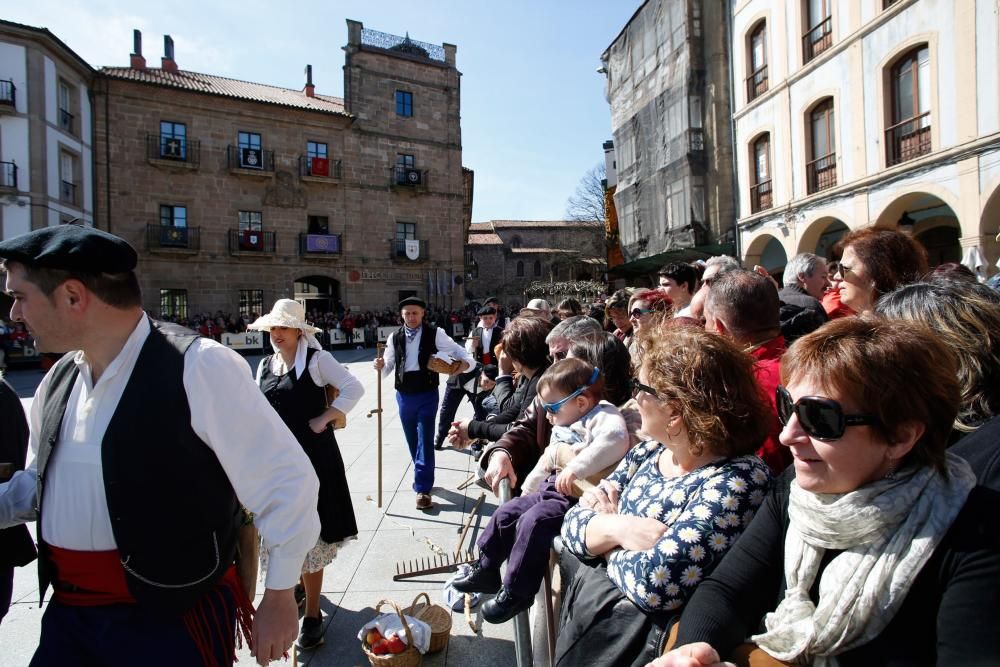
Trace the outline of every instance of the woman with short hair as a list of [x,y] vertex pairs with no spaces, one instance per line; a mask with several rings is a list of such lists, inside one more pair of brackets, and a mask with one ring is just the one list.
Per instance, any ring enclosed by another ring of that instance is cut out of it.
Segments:
[[927,254],[923,246],[910,236],[894,230],[867,227],[850,232],[838,242],[837,247],[843,249],[837,272],[832,279],[840,293],[841,303],[858,313],[871,312],[879,298],[902,285],[918,281],[928,271]]
[[672,300],[663,290],[643,288],[633,293],[629,300],[628,307],[629,316],[632,327],[632,336],[629,346],[629,350],[634,368],[638,369],[641,363],[642,348],[639,342],[639,338],[643,330],[651,331],[661,327],[672,315]]
[[713,665],[748,637],[774,659],[797,664],[847,665],[984,664],[1000,657],[1000,604],[1000,555],[996,546],[999,513],[995,494],[970,493],[977,482],[967,462],[945,449],[961,401],[954,354],[930,330],[916,323],[843,317],[800,339],[782,359],[783,386],[778,389],[779,413],[784,426],[780,440],[794,454],[794,465],[779,480],[755,519],[712,576],[700,585],[681,616],[676,648],[652,665]]

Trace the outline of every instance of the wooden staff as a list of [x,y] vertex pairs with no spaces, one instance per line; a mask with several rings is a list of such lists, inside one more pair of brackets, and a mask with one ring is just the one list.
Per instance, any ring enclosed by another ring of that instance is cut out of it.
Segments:
[[[368,412],[367,416],[370,418],[373,414],[377,414],[377,459],[378,481],[378,495],[377,504],[378,508],[382,508],[382,410],[382,374],[381,370],[376,369],[377,377],[377,408]],[[381,358],[385,349],[385,345],[381,343],[377,343],[376,348],[376,358]]]

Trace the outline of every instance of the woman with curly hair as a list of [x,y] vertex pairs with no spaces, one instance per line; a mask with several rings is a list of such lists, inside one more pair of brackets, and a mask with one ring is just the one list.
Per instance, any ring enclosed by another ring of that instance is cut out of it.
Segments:
[[768,409],[754,379],[753,360],[728,339],[693,327],[671,327],[640,332],[644,355],[637,379],[632,384],[647,441],[636,444],[610,476],[584,495],[579,504],[568,512],[561,531],[565,549],[583,561],[566,592],[556,650],[557,665],[602,664],[643,664],[652,658],[666,619],[684,605],[699,582],[712,571],[749,523],[770,488],[771,476],[767,466],[753,454],[765,437]]
[[866,227],[852,232],[841,239],[837,244],[843,251],[837,272],[831,279],[839,292],[841,303],[859,314],[872,311],[879,298],[902,285],[918,281],[928,270],[927,253],[923,246],[910,236],[894,230]]
[[632,329],[632,335],[628,347],[634,368],[638,369],[641,362],[642,347],[639,342],[639,336],[643,330],[650,331],[657,329],[672,316],[672,300],[663,290],[653,289],[640,289],[633,293],[628,304],[628,311]]

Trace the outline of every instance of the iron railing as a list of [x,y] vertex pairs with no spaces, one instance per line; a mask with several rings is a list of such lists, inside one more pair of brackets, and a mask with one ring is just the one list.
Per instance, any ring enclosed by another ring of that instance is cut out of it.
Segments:
[[12,80],[0,80],[0,105],[8,105],[16,108],[16,87]]
[[61,181],[60,186],[60,201],[67,204],[76,205],[76,192],[77,186],[74,182]]
[[750,192],[751,196],[751,210],[754,213],[771,208],[773,204],[772,199],[772,183],[769,178],[768,180],[760,182],[751,186]]
[[829,16],[805,33],[803,37],[803,62],[807,63],[832,45],[832,17]]
[[74,122],[75,116],[66,109],[59,109],[59,124],[60,128],[69,133],[74,133]]
[[230,253],[250,253],[273,254],[276,250],[276,234],[272,231],[230,229],[228,235]]
[[402,37],[374,30],[362,28],[361,41],[362,46],[366,46],[394,51],[441,62],[445,62],[445,53],[442,46],[413,40],[408,36]]
[[151,160],[165,160],[196,165],[200,164],[200,141],[160,134],[146,134],[146,140],[147,158]]
[[267,172],[274,172],[274,155],[273,151],[256,148],[251,148],[229,145],[227,148],[227,164],[230,169],[243,169]]
[[149,250],[176,249],[183,249],[196,251],[200,249],[200,227],[184,227],[156,224],[148,224],[147,229],[147,243]]
[[807,192],[810,194],[824,190],[828,188],[836,186],[837,182],[836,161],[836,155],[832,153],[813,160],[807,163]]
[[747,102],[752,101],[768,90],[768,69],[767,65],[763,65],[746,78],[747,94]]
[[299,156],[299,172],[300,176],[304,176],[322,178],[341,179],[341,160],[337,160],[325,158],[316,158],[308,156]]
[[317,234],[301,233],[299,236],[299,245],[300,255],[316,256],[337,254],[338,255],[342,253],[341,236],[336,234]]
[[393,185],[403,187],[427,187],[427,171],[405,166],[395,166],[392,171],[391,181]]
[[892,166],[931,152],[931,135],[930,112],[926,112],[889,127],[885,132],[885,138],[887,154],[887,166]]
[[0,162],[0,188],[17,190],[17,165],[12,162]]
[[[390,242],[390,256],[394,259],[408,259],[406,251],[406,246],[407,240],[403,239],[392,239]],[[418,240],[418,255],[416,261],[422,261],[428,259],[428,240]]]

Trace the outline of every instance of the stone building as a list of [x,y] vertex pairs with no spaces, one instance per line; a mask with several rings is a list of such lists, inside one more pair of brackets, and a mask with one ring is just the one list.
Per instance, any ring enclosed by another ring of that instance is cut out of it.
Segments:
[[0,20],[0,237],[7,239],[34,229],[75,219],[91,224],[94,216],[94,180],[92,172],[92,113],[89,88],[94,71],[85,61],[48,30]]
[[582,281],[587,280],[604,281],[607,268],[604,226],[599,222],[494,220],[470,225],[466,248],[466,294],[469,300],[480,301],[495,295],[506,305],[513,303],[524,305],[527,301],[525,290],[534,282]]
[[825,257],[844,232],[871,224],[912,233],[926,246],[932,264],[983,256],[982,273],[993,273],[1000,253],[1000,79],[996,76],[1000,54],[1000,18],[995,0],[941,0],[817,1],[751,0],[733,4],[733,74],[739,85],[734,96],[735,151],[738,159],[740,244],[746,265],[760,264],[776,273],[795,254],[810,251]]
[[728,3],[709,0],[645,0],[601,57],[601,72],[605,74],[607,98],[610,105],[617,178],[613,200],[624,263],[610,270],[610,278],[638,282],[671,261],[696,259],[733,250],[735,211],[730,96],[729,42],[726,35],[729,19]]
[[303,90],[293,90],[182,70],[167,35],[160,67],[147,67],[138,30],[129,67],[102,67],[95,82],[98,225],[128,239],[140,251],[140,276],[147,310],[179,317],[200,312],[260,313],[281,297],[300,299],[308,309],[332,310],[339,304],[357,310],[395,305],[401,297],[416,294],[445,307],[462,304],[463,238],[471,220],[472,172],[463,169],[460,118],[460,81],[454,45],[437,46],[373,31],[349,19],[344,71],[344,99],[318,94],[308,66]]

